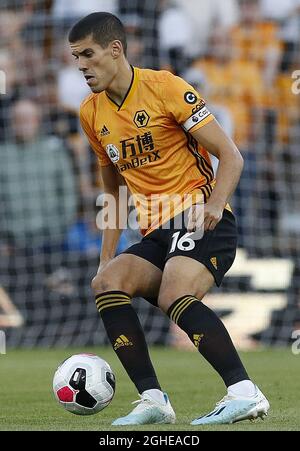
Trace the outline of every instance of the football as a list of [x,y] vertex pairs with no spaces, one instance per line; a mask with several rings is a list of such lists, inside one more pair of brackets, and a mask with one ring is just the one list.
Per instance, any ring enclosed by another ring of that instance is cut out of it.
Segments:
[[77,415],[91,415],[99,412],[109,405],[113,398],[115,391],[115,376],[111,368],[107,362],[101,358],[93,354],[78,354],[70,357],[63,361],[57,369],[54,375],[53,382],[53,388],[55,396],[60,405],[70,412]]

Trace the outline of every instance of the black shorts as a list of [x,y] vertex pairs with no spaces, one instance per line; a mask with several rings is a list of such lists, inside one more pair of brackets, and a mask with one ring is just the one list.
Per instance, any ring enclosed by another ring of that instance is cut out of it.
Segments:
[[176,256],[182,256],[189,257],[205,265],[214,277],[217,286],[220,286],[224,276],[232,265],[235,258],[237,243],[237,233],[234,215],[229,211],[225,209],[222,218],[213,231],[206,231],[201,239],[192,240],[193,236],[190,232],[187,235],[187,230],[184,226],[180,229],[173,228],[167,229],[163,228],[159,228],[150,233],[146,236],[138,243],[132,246],[123,252],[125,254],[132,254],[140,257],[150,262],[163,271],[167,260]]

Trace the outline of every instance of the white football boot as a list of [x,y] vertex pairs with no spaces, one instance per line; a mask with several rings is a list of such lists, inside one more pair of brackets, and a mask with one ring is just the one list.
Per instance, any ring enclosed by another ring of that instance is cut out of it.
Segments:
[[166,393],[163,394],[164,401],[161,403],[156,400],[148,393],[143,393],[145,394],[139,395],[141,399],[133,402],[132,404],[138,404],[131,413],[124,417],[119,418],[115,420],[112,424],[114,426],[139,425],[148,424],[171,424],[175,423],[176,417],[173,409],[171,405],[168,397]]
[[196,425],[230,424],[247,419],[253,420],[259,417],[263,419],[268,413],[270,406],[268,401],[261,391],[255,385],[256,391],[254,395],[250,397],[246,397],[227,395],[219,402],[216,405],[215,409],[207,415],[200,417],[191,422],[191,425]]

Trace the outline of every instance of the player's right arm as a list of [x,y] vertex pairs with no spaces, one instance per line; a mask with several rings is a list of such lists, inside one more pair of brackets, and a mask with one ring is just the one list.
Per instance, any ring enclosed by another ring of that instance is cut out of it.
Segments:
[[120,199],[119,196],[119,187],[125,183],[122,177],[118,173],[114,166],[110,164],[110,165],[101,168],[101,173],[103,185],[103,190],[105,195],[109,195],[108,198],[108,202],[111,195],[115,201],[110,205],[108,204],[108,208],[115,208],[116,210],[113,214],[115,213],[116,223],[114,228],[107,228],[103,230],[102,245],[100,259],[100,263],[98,271],[99,272],[103,269],[106,264],[114,258],[120,237],[122,231],[119,226],[119,212],[123,210],[119,206]]
[[119,227],[119,220],[118,215],[120,210],[119,207],[119,186],[125,184],[124,179],[120,176],[97,138],[93,125],[94,121],[94,113],[93,94],[82,103],[80,110],[80,122],[87,138],[91,146],[97,155],[101,169],[101,174],[102,178],[104,195],[109,195],[114,197],[115,202],[108,206],[108,208],[116,208],[116,222],[115,227],[103,229],[102,245],[100,257],[100,262],[98,272],[103,269],[106,264],[114,258],[120,236],[122,232]]

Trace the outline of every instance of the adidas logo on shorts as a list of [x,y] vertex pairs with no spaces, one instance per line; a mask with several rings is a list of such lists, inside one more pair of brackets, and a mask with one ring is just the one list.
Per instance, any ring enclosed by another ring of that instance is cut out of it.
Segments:
[[215,269],[218,269],[217,260],[217,258],[216,257],[212,257],[210,260]]

